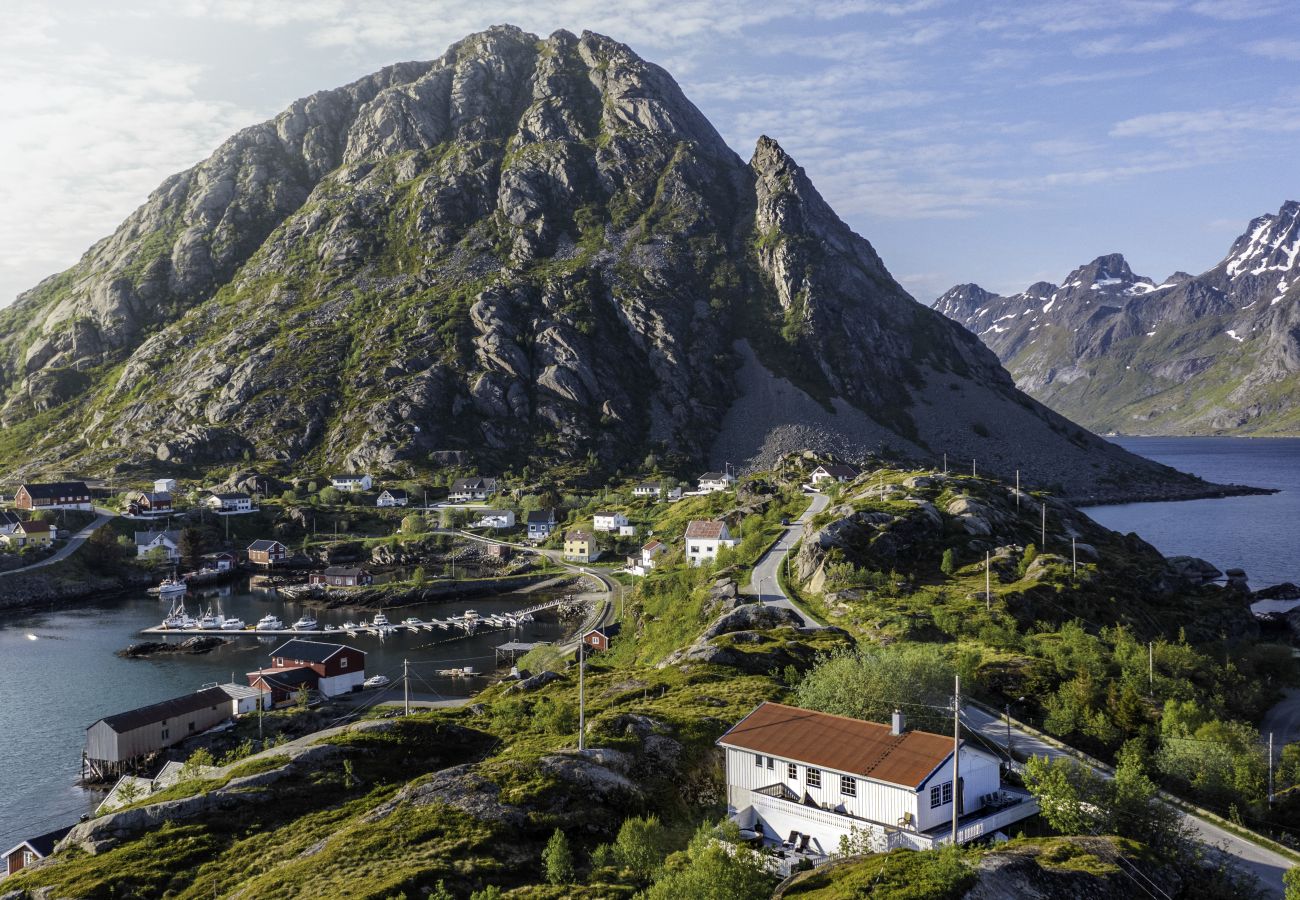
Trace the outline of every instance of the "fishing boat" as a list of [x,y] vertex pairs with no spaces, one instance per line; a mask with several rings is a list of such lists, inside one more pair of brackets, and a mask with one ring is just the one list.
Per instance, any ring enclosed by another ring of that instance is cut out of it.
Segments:
[[171,630],[185,630],[194,629],[198,623],[185,611],[183,604],[179,603],[174,603],[167,616],[161,624],[160,628]]
[[379,628],[383,628],[390,625],[389,619],[382,613],[376,613],[372,620],[372,625]]
[[317,629],[318,623],[316,619],[310,614],[305,614],[291,626],[294,631],[312,631]]
[[201,615],[197,622],[197,628],[204,630],[219,630],[223,625],[222,619],[218,618],[209,606],[207,611]]
[[183,594],[187,591],[187,585],[184,579],[173,577],[162,579],[162,582],[157,586],[156,591],[161,599],[171,598]]
[[226,618],[222,617],[220,629],[226,631],[238,631],[246,629],[246,625],[243,620],[236,617]]
[[261,631],[278,631],[285,630],[283,622],[278,617],[273,614],[268,614],[259,620],[256,626],[256,630]]

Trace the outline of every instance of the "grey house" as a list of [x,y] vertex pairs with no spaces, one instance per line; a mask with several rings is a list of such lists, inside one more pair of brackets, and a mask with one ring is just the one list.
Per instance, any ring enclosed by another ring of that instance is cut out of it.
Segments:
[[176,744],[188,737],[202,732],[232,718],[234,709],[231,697],[221,688],[214,687],[100,719],[87,728],[85,749],[83,753],[83,775],[93,779],[118,776],[146,757]]

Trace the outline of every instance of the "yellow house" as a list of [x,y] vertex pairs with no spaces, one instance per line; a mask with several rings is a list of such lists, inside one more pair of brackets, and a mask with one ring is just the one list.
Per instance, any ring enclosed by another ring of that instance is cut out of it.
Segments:
[[2,537],[9,548],[20,548],[30,546],[46,546],[52,543],[55,532],[49,523],[34,520],[21,522],[14,526],[11,532]]
[[566,532],[563,555],[566,559],[579,562],[589,562],[599,557],[600,551],[596,548],[594,539],[591,533],[580,530]]

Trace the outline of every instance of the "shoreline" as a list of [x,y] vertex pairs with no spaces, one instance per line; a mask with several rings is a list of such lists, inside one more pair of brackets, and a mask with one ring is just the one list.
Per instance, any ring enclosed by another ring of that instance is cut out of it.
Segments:
[[1110,496],[1073,498],[1065,495],[1061,499],[1081,509],[1102,506],[1116,506],[1140,503],[1153,503],[1176,502],[1212,499],[1223,499],[1242,496],[1265,496],[1280,493],[1282,488],[1265,488],[1246,485],[1213,485],[1208,483],[1205,489],[1176,491],[1172,492],[1109,497]]

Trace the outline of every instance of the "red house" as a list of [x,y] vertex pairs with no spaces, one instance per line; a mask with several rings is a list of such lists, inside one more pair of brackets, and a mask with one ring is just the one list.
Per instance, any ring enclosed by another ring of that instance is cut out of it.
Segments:
[[49,856],[58,842],[71,831],[71,825],[39,836],[25,840],[4,854],[4,875],[13,875],[31,863]]
[[283,672],[304,668],[312,671],[318,678],[318,688],[325,696],[334,696],[355,690],[359,690],[365,679],[365,652],[351,646],[312,640],[292,639],[273,651],[271,658],[272,666],[256,674]]
[[620,632],[620,624],[616,622],[611,624],[593,629],[584,634],[583,641],[590,651],[602,652],[608,650],[611,640]]
[[43,483],[27,483],[20,486],[15,496],[15,506],[20,509],[77,509],[90,510],[92,506],[90,491],[84,482],[71,482]]
[[368,571],[358,568],[332,566],[321,572],[314,572],[308,577],[311,585],[325,585],[337,587],[347,587],[368,586],[373,584],[373,576]]
[[305,667],[293,668],[269,668],[247,673],[250,686],[264,694],[270,694],[270,707],[286,705],[295,701],[300,690],[305,687],[308,691],[319,691],[320,675],[312,669]]
[[249,562],[260,565],[269,566],[284,562],[288,556],[288,547],[277,540],[258,540],[249,545],[247,552]]

